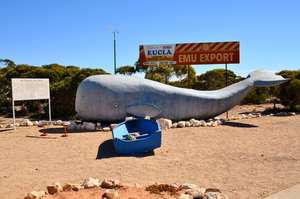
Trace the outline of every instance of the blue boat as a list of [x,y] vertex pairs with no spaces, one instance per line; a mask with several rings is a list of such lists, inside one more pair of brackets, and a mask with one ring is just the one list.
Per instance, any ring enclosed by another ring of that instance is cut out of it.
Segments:
[[160,127],[156,121],[144,119],[132,119],[134,120],[129,120],[121,123],[112,129],[113,142],[116,153],[122,155],[136,154],[145,153],[153,150],[161,146],[161,131]]

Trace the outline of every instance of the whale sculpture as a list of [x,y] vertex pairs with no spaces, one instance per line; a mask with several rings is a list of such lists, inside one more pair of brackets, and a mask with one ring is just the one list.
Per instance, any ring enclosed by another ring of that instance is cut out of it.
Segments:
[[202,119],[206,119],[211,118],[225,112],[241,102],[241,101],[254,86],[271,86],[278,85],[288,80],[269,71],[262,71],[258,70],[249,74],[247,78],[239,82],[218,90],[210,91],[201,91],[192,89],[180,88],[145,79],[131,77],[118,75],[102,75],[90,76],[81,82],[77,90],[75,108],[78,116],[81,120],[88,121],[100,121],[115,122],[124,120],[126,116],[132,115],[139,117],[143,117],[147,115],[156,118],[161,117],[168,118],[172,120],[180,120],[193,118]]

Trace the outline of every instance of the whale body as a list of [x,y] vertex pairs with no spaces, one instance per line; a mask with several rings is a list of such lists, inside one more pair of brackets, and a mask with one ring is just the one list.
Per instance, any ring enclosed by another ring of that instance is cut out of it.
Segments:
[[131,115],[141,117],[149,116],[155,118],[167,118],[175,121],[193,118],[200,119],[206,119],[211,118],[227,111],[242,101],[242,100],[253,87],[258,86],[271,86],[278,85],[288,80],[269,71],[258,71],[251,72],[246,79],[221,89],[210,91],[202,91],[184,88],[180,88],[164,84],[151,80],[119,75],[99,75],[91,76],[82,81],[77,89],[75,105],[75,109],[79,118],[84,121],[100,121],[115,122],[124,120],[126,117]]

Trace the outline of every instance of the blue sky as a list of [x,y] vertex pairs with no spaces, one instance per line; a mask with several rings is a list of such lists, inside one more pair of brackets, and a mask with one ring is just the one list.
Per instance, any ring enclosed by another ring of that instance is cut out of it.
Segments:
[[[249,1],[215,0],[210,1],[188,0],[86,0],[0,0],[1,5],[0,18],[1,29],[0,34],[0,58],[8,58],[13,60],[18,64],[23,63],[37,65],[56,63],[67,65],[75,65],[85,67],[100,67],[109,72],[113,72],[113,51],[112,30],[118,30],[117,41],[117,66],[133,65],[138,57],[138,44],[149,44],[195,42],[236,41],[240,41],[240,64],[232,64],[228,67],[238,74],[244,75],[256,69],[267,69],[275,71],[286,69],[300,69],[300,0],[253,0]],[[224,65],[194,65],[197,73],[215,68],[224,67]]]

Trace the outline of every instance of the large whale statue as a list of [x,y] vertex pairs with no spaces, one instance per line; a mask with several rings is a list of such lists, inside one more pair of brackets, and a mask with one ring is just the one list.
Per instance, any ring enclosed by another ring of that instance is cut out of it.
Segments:
[[241,101],[254,86],[269,86],[278,85],[288,80],[269,71],[264,71],[258,70],[249,74],[247,78],[239,82],[218,90],[210,91],[201,91],[192,89],[180,88],[145,79],[119,75],[100,75],[90,76],[81,82],[77,90],[75,108],[79,118],[84,121],[100,121],[115,122],[124,120],[126,116],[132,115],[139,117],[143,117],[147,115],[151,117],[157,118],[161,117],[173,120],[180,120],[193,118],[202,119],[206,119],[211,118],[225,112],[241,102]]

